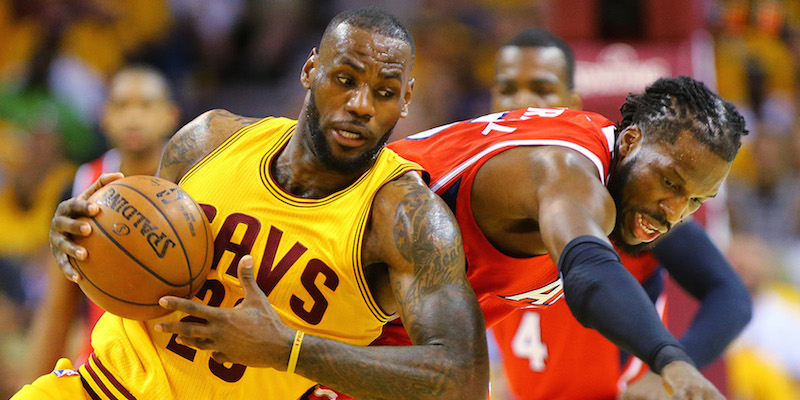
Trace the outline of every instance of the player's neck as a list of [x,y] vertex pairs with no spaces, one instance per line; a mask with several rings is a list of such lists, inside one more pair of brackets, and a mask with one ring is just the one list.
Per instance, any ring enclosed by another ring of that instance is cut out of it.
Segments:
[[138,175],[155,175],[160,159],[160,152],[154,151],[146,151],[148,152],[132,153],[120,152],[120,171],[127,176]]
[[274,158],[270,168],[271,175],[278,185],[287,192],[297,196],[308,198],[323,198],[346,188],[351,185],[372,166],[372,163],[364,168],[352,171],[341,171],[333,169],[324,165],[308,146],[304,145],[301,136],[295,133],[280,154]]

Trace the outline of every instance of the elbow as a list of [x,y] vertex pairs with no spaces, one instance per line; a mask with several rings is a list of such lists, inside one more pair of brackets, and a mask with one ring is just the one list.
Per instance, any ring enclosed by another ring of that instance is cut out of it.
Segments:
[[749,323],[752,318],[753,303],[751,294],[744,287],[738,291],[737,295],[733,297],[731,308],[731,312],[735,314],[736,318],[738,333]]
[[453,372],[443,377],[446,386],[441,394],[431,398],[442,399],[463,400],[468,399],[473,400],[486,400],[489,395],[489,388],[490,372],[488,356],[484,350],[480,357],[472,358],[460,357],[447,364],[446,369]]
[[460,390],[462,395],[455,397],[459,399],[467,399],[484,400],[489,398],[490,366],[488,355],[485,351],[484,355],[480,361],[467,363],[463,366],[465,371],[462,375],[461,380],[461,385],[466,389]]
[[564,299],[573,316],[583,326],[590,329],[594,328],[594,316],[589,309],[591,304],[594,299],[594,295],[599,289],[600,283],[590,277],[584,276],[575,276],[579,274],[573,274],[570,279],[564,278]]
[[733,322],[736,329],[737,335],[749,323],[752,317],[753,303],[752,297],[749,291],[742,281],[738,280],[727,285],[727,289],[724,295],[718,296],[719,300],[724,299],[725,307]]
[[485,331],[481,322],[480,329],[476,329],[468,335],[448,344],[442,343],[442,351],[436,359],[435,368],[437,372],[438,390],[431,390],[420,398],[464,400],[465,399],[486,400],[489,394],[490,366]]

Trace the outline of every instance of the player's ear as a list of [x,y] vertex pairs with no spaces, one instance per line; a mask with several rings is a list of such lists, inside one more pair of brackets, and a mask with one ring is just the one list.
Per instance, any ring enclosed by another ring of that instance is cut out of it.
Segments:
[[569,104],[568,108],[575,110],[582,110],[583,105],[583,101],[581,96],[575,92],[571,92],[571,93],[568,100],[569,100]]
[[400,115],[401,118],[405,118],[408,115],[410,102],[415,80],[414,78],[411,78],[408,83],[405,91],[403,95],[403,104]]
[[316,48],[313,48],[310,53],[305,63],[302,68],[301,73],[301,83],[307,90],[311,89],[313,81],[317,72],[319,56]]
[[621,132],[618,139],[617,151],[620,156],[625,157],[632,153],[641,142],[642,136],[640,129],[635,125],[630,125]]

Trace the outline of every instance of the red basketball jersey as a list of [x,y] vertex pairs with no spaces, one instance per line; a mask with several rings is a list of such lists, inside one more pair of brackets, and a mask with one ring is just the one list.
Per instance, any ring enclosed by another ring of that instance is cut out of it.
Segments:
[[511,148],[521,146],[558,146],[573,149],[591,160],[597,168],[598,177],[605,185],[614,147],[614,124],[598,114],[573,110],[528,108],[509,112],[495,113],[471,120],[451,124],[413,135],[388,146],[405,158],[419,163],[430,175],[430,187],[452,207],[462,233],[467,262],[468,278],[476,293],[484,314],[488,328],[517,308],[539,308],[556,303],[563,295],[562,283],[557,268],[548,255],[525,258],[509,257],[493,247],[478,227],[472,215],[470,195],[473,181],[479,168],[491,157]]
[[[583,327],[574,317],[565,302],[559,302],[553,306],[539,310],[521,310],[512,314],[495,325],[492,330],[501,354],[504,371],[509,388],[519,400],[583,399],[606,400],[615,399],[619,390],[628,383],[638,379],[648,368],[638,359],[629,357],[623,366],[619,348],[594,330]],[[641,283],[651,277],[658,270],[658,261],[649,252],[639,257],[621,255],[623,264]],[[664,295],[657,300],[656,306],[663,319]]]

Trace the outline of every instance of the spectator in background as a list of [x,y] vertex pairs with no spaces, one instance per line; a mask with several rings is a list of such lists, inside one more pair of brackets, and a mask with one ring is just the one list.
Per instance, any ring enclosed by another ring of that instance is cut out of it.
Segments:
[[71,104],[85,121],[94,121],[102,101],[104,84],[107,78],[125,64],[128,59],[139,58],[166,37],[171,22],[166,0],[0,0],[0,37],[5,38],[0,45],[0,83],[15,85],[41,84],[46,82],[49,87],[58,97]]
[[769,130],[767,125],[759,124],[756,138],[751,143],[749,164],[751,168],[740,172],[729,180],[730,196],[729,201],[733,227],[739,231],[756,235],[769,243],[781,256],[779,257],[787,267],[792,267],[793,251],[800,247],[800,175],[792,167],[792,139],[790,135]]
[[729,252],[731,262],[746,283],[754,298],[753,318],[742,334],[734,343],[728,355],[728,370],[730,378],[731,399],[740,400],[794,400],[800,398],[800,349],[798,345],[796,332],[800,331],[800,293],[796,288],[776,280],[776,276],[780,270],[773,248],[764,240],[752,234],[738,233],[734,235]]
[[[158,71],[147,67],[128,67],[116,74],[110,83],[109,94],[103,109],[100,124],[104,134],[113,148],[97,159],[81,166],[78,170],[73,183],[72,196],[76,196],[92,183],[103,173],[122,171],[125,175],[155,175],[163,148],[178,126],[178,108],[174,101],[168,80]],[[53,264],[48,273],[48,287],[38,311],[29,338],[30,360],[26,381],[30,381],[50,371],[60,357],[76,358],[67,348],[69,333],[79,315],[79,306],[88,303],[88,314],[83,319],[84,337],[77,362],[83,364],[92,351],[88,334],[104,311],[83,297],[79,287],[64,279],[59,269]]]
[[[48,244],[49,221],[67,187],[75,168],[67,159],[69,150],[85,147],[88,129],[70,109],[54,100],[44,92],[33,91],[15,92],[7,91],[0,94],[0,135],[3,145],[0,154],[0,168],[3,172],[3,179],[0,185],[0,243],[0,304],[7,305],[0,308],[1,333],[0,344],[0,372],[6,367],[18,364],[18,346],[14,346],[24,334],[32,308],[38,296],[35,281],[43,273],[42,266],[50,263]],[[19,367],[3,371],[0,381],[0,394],[18,383]]]

